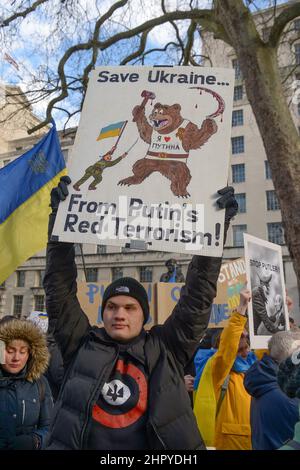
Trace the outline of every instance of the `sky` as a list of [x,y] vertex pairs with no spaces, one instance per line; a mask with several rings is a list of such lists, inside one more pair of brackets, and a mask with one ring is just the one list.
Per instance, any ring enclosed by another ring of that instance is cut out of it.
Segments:
[[[62,14],[58,13],[61,6],[60,0],[50,0],[24,19],[19,20],[7,28],[0,28],[0,54],[3,58],[7,53],[16,63],[19,70],[13,65],[4,60],[0,60],[0,83],[19,84],[24,92],[30,91],[35,87],[43,86],[47,76],[55,77],[58,63],[65,50],[79,42],[85,42],[91,35],[92,27],[96,19],[116,2],[112,0],[77,0],[72,2],[73,8],[66,8]],[[118,32],[129,27],[133,27],[160,14],[160,1],[154,0],[129,0],[128,5],[115,12],[109,23],[104,25],[100,33],[100,39],[106,38],[109,34]],[[137,39],[132,39],[130,43],[123,42],[112,48],[99,54],[97,64],[116,65],[137,47]],[[171,25],[166,24],[153,29],[149,35],[149,46],[162,47],[168,42],[175,39],[175,32]],[[91,53],[85,52],[74,56],[67,62],[66,71],[70,76],[77,76],[87,64]],[[6,18],[13,14],[17,6],[25,3],[24,0],[1,0],[0,9],[0,18]],[[189,0],[166,0],[166,6],[167,10],[177,9],[182,10],[189,9]],[[40,119],[44,117],[48,101],[53,98],[53,93],[50,97],[34,105],[34,112]],[[76,109],[82,95],[75,92],[68,100],[68,110]],[[210,8],[211,0],[194,0],[193,4],[199,8]],[[58,127],[62,126],[66,115],[59,112],[54,112]],[[259,1],[253,2],[254,8],[268,7],[271,1]],[[177,22],[180,32],[185,32],[189,22]],[[77,125],[79,116],[78,115],[69,121],[68,126]],[[158,60],[158,55],[147,58],[148,65]],[[169,60],[174,62],[174,56],[168,58],[164,57],[164,63]],[[68,7],[72,0],[66,0],[63,6]],[[202,48],[199,41],[196,48]]]

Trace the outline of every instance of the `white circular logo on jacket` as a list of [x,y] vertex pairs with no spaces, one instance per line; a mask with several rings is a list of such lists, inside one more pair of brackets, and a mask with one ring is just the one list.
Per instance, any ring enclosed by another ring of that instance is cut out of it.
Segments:
[[101,392],[106,402],[114,406],[118,406],[122,405],[130,398],[131,394],[129,387],[119,380],[115,379],[108,383],[105,383]]

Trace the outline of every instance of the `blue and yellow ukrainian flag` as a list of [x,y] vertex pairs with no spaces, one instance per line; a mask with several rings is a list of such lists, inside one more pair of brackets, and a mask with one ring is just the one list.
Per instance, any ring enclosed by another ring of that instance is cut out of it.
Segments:
[[120,136],[118,135],[120,135],[123,128],[127,122],[128,121],[121,121],[102,128],[99,135],[97,139],[97,141],[110,137]]
[[26,260],[45,247],[47,242],[47,228],[49,212],[50,192],[58,184],[60,177],[66,173],[65,164],[56,129],[54,125],[51,130],[30,150],[0,170],[0,285],[4,281]]

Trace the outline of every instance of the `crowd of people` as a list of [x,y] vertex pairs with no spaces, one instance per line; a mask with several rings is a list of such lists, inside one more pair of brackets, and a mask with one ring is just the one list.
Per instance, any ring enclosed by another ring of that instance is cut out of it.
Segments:
[[[221,264],[223,258],[193,255],[179,299],[172,313],[163,325],[157,325],[146,331],[144,326],[149,316],[148,296],[142,285],[133,278],[125,277],[112,282],[105,290],[102,300],[103,328],[91,326],[77,299],[77,274],[74,245],[50,239],[60,201],[67,198],[70,178],[62,177],[58,187],[51,192],[51,209],[44,284],[49,325],[45,332],[35,322],[6,317],[0,321],[0,340],[4,345],[4,356],[0,365],[0,449],[95,450],[202,450],[209,448],[220,450],[245,450],[300,449],[299,399],[300,395],[300,330],[295,327],[289,331],[274,331],[266,351],[254,351],[250,349],[247,322],[247,308],[252,296],[248,289],[241,290],[239,307],[232,313],[225,329],[207,330]],[[230,222],[238,210],[232,187],[226,187],[218,192],[217,206],[225,211],[225,239]],[[278,299],[278,312],[282,312],[282,299]]]

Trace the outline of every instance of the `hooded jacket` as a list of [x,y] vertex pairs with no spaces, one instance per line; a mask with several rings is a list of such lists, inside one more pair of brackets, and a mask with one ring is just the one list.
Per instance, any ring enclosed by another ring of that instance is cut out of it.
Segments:
[[[194,256],[188,270],[186,284],[182,289],[180,299],[172,314],[163,325],[153,327],[149,332],[144,331],[128,346],[127,353],[139,361],[143,361],[148,372],[148,398],[146,432],[149,449],[157,450],[178,449],[199,449],[204,447],[184,384],[183,369],[186,363],[190,360],[209,321],[211,305],[216,293],[216,286],[222,258]],[[76,295],[77,289],[76,283],[77,271],[75,263],[74,246],[69,243],[48,242],[47,251],[47,263],[44,284],[50,327],[61,350],[66,372],[61,390],[56,405],[48,449],[88,449],[88,431],[93,407],[118,355],[120,344],[107,337],[104,328],[91,327],[87,317],[81,309]]]
[[290,398],[282,392],[278,384],[277,379],[278,365],[269,355],[265,354],[261,360],[253,364],[249,370],[245,373],[244,385],[248,393],[252,396],[251,403],[250,417],[252,433],[252,445],[254,450],[273,450],[279,448],[284,442],[293,437],[294,427],[299,418],[299,410],[298,412],[299,400],[296,398]]
[[[221,335],[219,347],[217,351],[210,358],[209,355],[214,351],[208,351],[208,359],[202,372],[195,398],[194,410],[197,420],[198,426],[208,447],[212,446],[219,450],[251,450],[250,405],[250,397],[243,386],[244,372],[234,372],[233,367],[236,360],[240,338],[246,324],[247,318],[234,311]],[[223,384],[229,375],[228,387],[218,413],[217,412],[217,405],[220,397]],[[204,363],[207,359],[203,358]]]
[[[300,357],[300,350],[294,352],[293,356],[296,355],[296,357],[291,357],[287,358],[284,362],[280,364],[277,378],[280,387],[286,395],[292,398],[296,397],[300,400],[300,365],[299,361]],[[293,437],[287,442],[278,450],[300,450],[300,420],[295,425]],[[299,410],[298,421],[300,414],[300,404],[299,406]]]
[[[0,366],[0,449],[36,449],[42,446],[50,424],[50,415],[53,405],[50,389],[47,381],[42,375],[47,368],[49,356],[45,337],[35,325],[30,322],[16,319],[5,323],[0,324],[0,338],[6,345],[17,339],[25,341],[29,344],[30,354],[26,366],[17,374],[11,374],[7,372]],[[43,382],[44,396],[41,400],[41,386],[37,381]]]

